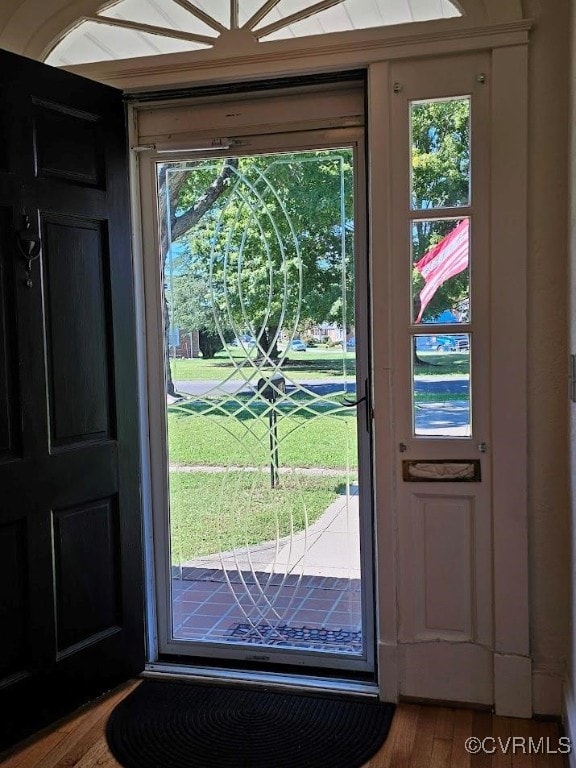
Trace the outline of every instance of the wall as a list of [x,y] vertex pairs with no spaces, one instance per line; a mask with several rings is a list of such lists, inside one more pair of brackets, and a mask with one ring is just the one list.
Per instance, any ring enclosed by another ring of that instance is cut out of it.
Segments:
[[569,566],[568,473],[566,457],[568,445],[566,410],[567,396],[566,376],[567,366],[566,326],[567,308],[567,266],[566,243],[567,219],[567,156],[568,142],[569,0],[528,0],[524,4],[526,17],[535,19],[530,56],[529,189],[528,317],[529,467],[528,490],[529,502],[531,642],[534,676],[534,708],[537,713],[559,713],[561,689],[558,683],[565,671],[568,624],[567,610],[570,578]]

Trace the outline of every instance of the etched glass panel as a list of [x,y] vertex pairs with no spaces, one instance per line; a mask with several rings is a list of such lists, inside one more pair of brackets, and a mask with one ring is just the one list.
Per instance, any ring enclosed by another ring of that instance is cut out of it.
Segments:
[[303,651],[359,657],[366,652],[362,628],[356,408],[344,407],[342,397],[355,395],[354,241],[353,156],[349,149],[288,153],[158,165],[158,180],[165,293],[166,343],[169,356],[166,368],[172,574],[172,638],[193,643],[223,645],[246,651],[254,646],[289,654]]
[[411,242],[412,256],[411,264],[412,308],[412,322],[417,323],[453,324],[470,322],[470,219],[464,218],[457,220],[421,220],[412,222]]
[[413,433],[417,436],[448,437],[470,437],[472,433],[471,413],[470,352],[470,333],[443,333],[441,334],[417,334],[412,337],[413,358],[412,373],[413,413]]
[[451,99],[412,102],[410,109],[411,175],[411,207],[415,210],[466,206],[470,204],[471,187],[470,180],[470,97]]

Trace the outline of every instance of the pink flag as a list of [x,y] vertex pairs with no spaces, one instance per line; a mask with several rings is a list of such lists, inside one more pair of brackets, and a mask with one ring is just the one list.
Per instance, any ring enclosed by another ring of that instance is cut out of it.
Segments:
[[416,322],[420,322],[423,312],[439,287],[447,280],[467,268],[469,259],[469,219],[465,218],[450,233],[428,251],[424,255],[415,265],[426,282],[420,294],[421,307]]

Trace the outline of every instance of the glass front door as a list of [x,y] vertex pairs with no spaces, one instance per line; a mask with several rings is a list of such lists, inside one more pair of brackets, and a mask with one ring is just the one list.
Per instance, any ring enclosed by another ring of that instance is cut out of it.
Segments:
[[160,522],[165,544],[157,554],[159,649],[165,653],[367,671],[373,669],[373,626],[367,302],[361,172],[357,142],[349,146],[201,159],[157,159],[154,166],[157,188],[163,315],[167,492],[168,504]]

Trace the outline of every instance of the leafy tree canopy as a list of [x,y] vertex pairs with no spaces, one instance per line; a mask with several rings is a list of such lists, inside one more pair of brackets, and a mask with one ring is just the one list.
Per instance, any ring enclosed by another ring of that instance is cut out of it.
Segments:
[[[174,317],[181,326],[215,330],[223,337],[232,329],[235,336],[247,331],[258,339],[263,353],[273,354],[280,328],[295,332],[313,324],[330,321],[351,325],[353,321],[353,186],[352,155],[350,149],[239,158],[217,196],[194,225],[181,233],[177,249],[171,248],[169,289],[172,293]],[[222,175],[223,161],[205,161],[182,170],[177,198],[173,199],[175,229]]]
[[[354,289],[353,276],[353,163],[351,150],[345,149],[167,164],[159,168],[160,211],[163,222],[162,251],[168,262],[165,274],[167,304],[172,319],[185,331],[194,329],[221,340],[248,331],[258,339],[263,354],[274,354],[279,328],[295,332],[309,325],[333,321],[349,327],[353,324]],[[417,103],[411,111],[412,169],[412,206],[419,210],[430,210],[431,220],[418,222],[412,229],[412,261],[413,265],[454,227],[455,221],[439,220],[443,208],[468,204],[470,192],[470,104],[467,98]],[[442,284],[425,310],[424,322],[447,310],[468,304],[468,269]],[[414,317],[418,314],[422,276],[413,268]]]

